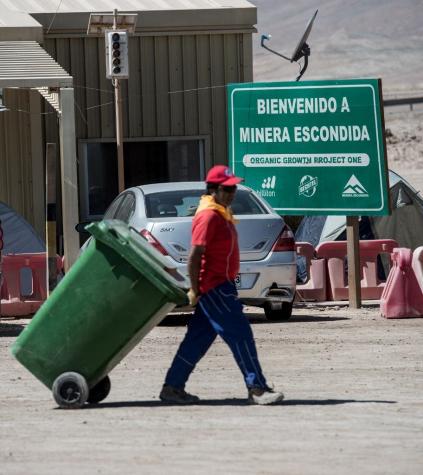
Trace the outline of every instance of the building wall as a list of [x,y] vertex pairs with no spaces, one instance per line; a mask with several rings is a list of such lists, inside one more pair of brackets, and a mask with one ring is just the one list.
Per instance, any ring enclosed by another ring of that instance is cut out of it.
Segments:
[[[196,34],[146,34],[130,38],[130,79],[122,81],[124,137],[131,138],[200,136],[209,138],[206,153],[206,167],[219,163],[227,163],[227,108],[225,83],[252,81],[252,33],[233,32]],[[4,93],[4,102],[10,111],[0,113],[0,199],[21,213],[42,236],[45,229],[45,176],[44,167],[45,143],[56,143],[59,151],[59,134],[57,113],[37,92],[20,89],[6,89]],[[105,77],[105,51],[104,38],[78,37],[47,37],[43,46],[74,79],[76,130],[77,139],[115,138],[114,96],[111,81]]]
[[[243,82],[252,80],[252,55],[251,34],[237,33],[219,34],[178,34],[154,36],[131,36],[129,45],[130,63],[130,78],[122,81],[124,137],[164,137],[206,135],[210,137],[210,147],[207,165],[214,163],[225,163],[227,159],[227,112],[225,84],[232,82]],[[73,38],[47,38],[44,47],[74,79],[76,103],[76,133],[78,139],[115,137],[114,95],[111,81],[105,77],[105,38]],[[48,114],[45,118],[47,141],[57,141],[57,131],[53,118]]]
[[6,203],[22,215],[34,226],[41,236],[43,236],[45,227],[44,216],[44,177],[42,143],[41,98],[38,92],[21,89],[3,89],[3,101],[9,110],[0,114],[0,200]]

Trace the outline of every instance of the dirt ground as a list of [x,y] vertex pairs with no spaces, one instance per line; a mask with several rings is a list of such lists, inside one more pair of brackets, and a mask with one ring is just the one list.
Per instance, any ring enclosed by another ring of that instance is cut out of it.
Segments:
[[[218,340],[195,371],[186,389],[202,397],[200,405],[184,407],[162,405],[158,396],[166,371],[184,333],[185,316],[155,328],[125,360],[111,372],[112,391],[104,403],[77,411],[65,411],[57,409],[50,392],[10,356],[9,348],[28,320],[0,319],[0,475],[95,474],[208,474],[359,475],[374,474],[387,475],[420,474],[423,469],[423,319],[386,320],[380,317],[378,305],[354,311],[344,306],[296,306],[290,322],[267,324],[260,309],[248,308],[265,373],[270,383],[286,392],[286,400],[280,405],[272,407],[247,406],[241,376],[226,346]],[[386,127],[392,131],[387,143],[389,166],[407,179],[418,190],[423,190],[423,111],[392,108],[386,114]]]
[[172,318],[173,324],[166,323],[154,329],[111,373],[112,391],[104,403],[74,411],[57,409],[50,392],[10,356],[9,348],[28,320],[0,319],[0,474],[93,474],[97,473],[188,474],[384,474],[421,474],[423,462],[423,319],[385,320],[379,316],[379,309],[375,304],[356,311],[344,306],[296,306],[292,319],[283,323],[266,323],[260,309],[248,308],[264,369],[269,381],[286,393],[286,400],[279,406],[263,407],[247,405],[241,376],[226,346],[220,341],[216,342],[193,374],[187,389],[201,397],[200,405],[184,407],[162,405],[158,396],[165,373],[184,331],[184,318]]

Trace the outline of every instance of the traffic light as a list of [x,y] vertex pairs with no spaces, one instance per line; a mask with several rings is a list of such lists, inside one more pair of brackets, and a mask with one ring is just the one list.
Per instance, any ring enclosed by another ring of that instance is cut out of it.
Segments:
[[128,78],[129,74],[128,53],[128,32],[119,30],[106,31],[106,76],[109,78]]

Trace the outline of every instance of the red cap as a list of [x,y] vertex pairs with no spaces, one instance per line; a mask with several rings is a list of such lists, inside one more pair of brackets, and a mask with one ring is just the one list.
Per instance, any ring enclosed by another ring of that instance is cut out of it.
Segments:
[[227,186],[231,186],[236,185],[243,181],[244,178],[236,177],[231,170],[227,166],[223,165],[216,165],[210,169],[207,175],[206,180],[207,183],[217,184]]

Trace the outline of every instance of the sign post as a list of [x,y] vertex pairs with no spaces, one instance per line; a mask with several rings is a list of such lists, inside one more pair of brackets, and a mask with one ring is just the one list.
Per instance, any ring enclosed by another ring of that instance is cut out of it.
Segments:
[[361,296],[360,273],[360,262],[359,239],[359,226],[358,217],[354,216],[347,216],[347,249],[348,271],[349,302],[349,306],[356,309],[361,307]]
[[[386,215],[390,212],[380,79],[358,79],[354,80],[292,82],[280,83],[252,83],[232,84],[228,86],[229,148],[230,163],[235,173],[245,179],[245,183],[268,201],[275,210],[284,215],[344,215],[350,217],[369,215]],[[350,293],[350,306],[360,306],[358,219],[348,218],[350,243],[358,243],[349,245]]]

